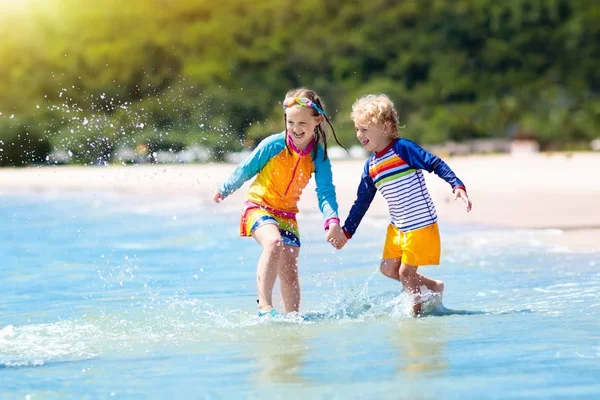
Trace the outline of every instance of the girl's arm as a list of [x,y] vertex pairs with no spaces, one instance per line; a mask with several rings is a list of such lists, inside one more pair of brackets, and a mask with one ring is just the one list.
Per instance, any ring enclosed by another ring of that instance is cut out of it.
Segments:
[[323,160],[323,150],[321,146],[319,146],[314,162],[315,170],[315,175],[316,191],[319,208],[322,213],[325,220],[324,223],[324,227],[327,231],[330,223],[335,222],[339,224],[340,221],[338,215],[338,204],[336,198],[335,187],[333,183],[331,164],[329,158]]
[[240,163],[226,181],[218,189],[219,193],[224,197],[228,196],[237,190],[247,181],[257,174],[266,164],[272,157],[280,152],[282,148],[282,134],[276,134],[263,139],[250,155]]
[[394,150],[406,163],[412,167],[425,170],[429,172],[433,172],[441,178],[451,185],[453,191],[460,188],[466,191],[465,185],[463,183],[443,160],[429,152],[410,140],[402,138],[394,142]]
[[363,172],[357,192],[357,197],[344,224],[343,230],[350,239],[354,234],[371,203],[375,195],[377,190],[369,174],[369,160],[366,161]]

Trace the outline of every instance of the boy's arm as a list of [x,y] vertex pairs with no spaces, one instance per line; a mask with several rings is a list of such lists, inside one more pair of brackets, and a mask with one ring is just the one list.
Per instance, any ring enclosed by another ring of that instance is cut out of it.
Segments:
[[434,173],[451,185],[453,191],[459,188],[461,188],[466,191],[466,188],[462,181],[458,178],[448,165],[440,158],[429,152],[410,140],[402,138],[394,142],[394,151],[409,165],[415,168],[421,169]]
[[325,220],[324,225],[325,230],[327,230],[332,222],[340,223],[338,215],[338,205],[332,175],[331,164],[329,158],[323,160],[323,153],[320,147],[317,152],[315,161],[314,159],[316,191],[319,208],[322,213]]
[[345,234],[349,239],[353,236],[370,205],[375,195],[377,190],[369,174],[369,161],[367,159],[357,192],[357,197],[345,221],[343,229]]
[[277,141],[280,135],[273,135],[262,140],[252,153],[241,162],[238,165],[233,172],[223,184],[218,187],[218,191],[225,197],[227,197],[238,189],[247,181],[257,174],[275,154],[282,150],[280,150],[277,145]]

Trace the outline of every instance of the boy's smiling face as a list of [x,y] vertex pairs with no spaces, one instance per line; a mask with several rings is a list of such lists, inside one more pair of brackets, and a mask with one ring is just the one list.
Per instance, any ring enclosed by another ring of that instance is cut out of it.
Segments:
[[393,140],[386,125],[357,120],[355,122],[355,130],[357,138],[365,150],[369,152],[379,152],[385,149]]

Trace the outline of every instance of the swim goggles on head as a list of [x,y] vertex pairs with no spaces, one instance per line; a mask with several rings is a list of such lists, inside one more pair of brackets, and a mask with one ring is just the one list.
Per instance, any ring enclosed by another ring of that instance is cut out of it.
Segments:
[[298,105],[304,107],[311,107],[317,111],[319,113],[325,115],[325,112],[311,100],[306,97],[296,97],[294,98],[286,98],[283,103],[283,108],[287,108],[294,105]]

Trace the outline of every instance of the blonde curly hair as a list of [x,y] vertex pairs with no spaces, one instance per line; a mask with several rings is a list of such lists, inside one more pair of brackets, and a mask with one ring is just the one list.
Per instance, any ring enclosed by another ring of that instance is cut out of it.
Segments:
[[376,124],[382,125],[391,138],[398,138],[398,132],[399,120],[398,115],[393,103],[389,97],[383,94],[374,95],[370,94],[361,97],[354,102],[350,116],[354,123],[363,123],[367,125]]

